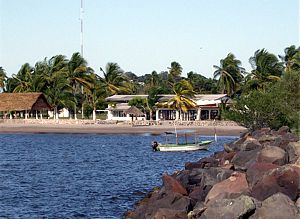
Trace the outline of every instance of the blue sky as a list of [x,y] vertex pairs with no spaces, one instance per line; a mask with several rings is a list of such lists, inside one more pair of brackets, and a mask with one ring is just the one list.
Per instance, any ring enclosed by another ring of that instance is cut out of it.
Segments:
[[[209,77],[213,76],[213,65],[219,65],[219,61],[230,52],[234,53],[247,70],[251,69],[248,60],[257,49],[265,48],[276,55],[283,54],[284,48],[293,44],[299,46],[299,0],[153,0],[149,1],[133,0],[84,0],[84,56],[92,68],[101,76],[99,68],[105,66],[107,62],[116,62],[126,71],[131,71],[138,75],[150,73],[154,70],[158,72],[166,70],[172,61],[176,61],[182,64],[184,75],[191,70]],[[62,54],[70,58],[73,52],[80,52],[80,23],[79,19],[80,5],[80,0],[0,0],[0,64],[6,71],[10,75],[17,72],[26,61],[32,65],[46,57],[50,58],[55,55]]]

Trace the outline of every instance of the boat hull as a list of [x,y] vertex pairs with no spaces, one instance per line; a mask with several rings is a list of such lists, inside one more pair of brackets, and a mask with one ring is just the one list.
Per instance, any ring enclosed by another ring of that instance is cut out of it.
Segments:
[[213,141],[204,141],[197,144],[186,144],[182,145],[172,144],[159,144],[159,146],[157,148],[158,151],[169,152],[174,151],[190,151],[203,150],[207,150],[208,148],[208,144],[209,144]]

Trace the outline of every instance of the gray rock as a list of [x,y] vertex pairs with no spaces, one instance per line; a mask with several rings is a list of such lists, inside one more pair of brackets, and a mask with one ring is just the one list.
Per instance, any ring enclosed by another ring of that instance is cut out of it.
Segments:
[[271,163],[279,165],[283,165],[287,163],[287,156],[286,152],[282,149],[278,147],[266,146],[265,148],[261,150],[258,156],[257,161],[260,162],[264,162]]
[[247,140],[243,143],[241,144],[240,149],[242,151],[247,151],[251,150],[260,149],[262,148],[262,146],[259,141],[253,138],[247,138]]
[[148,217],[145,218],[148,219],[179,219],[188,219],[187,214],[186,212],[173,209],[161,208],[159,208],[154,214]]
[[245,151],[241,151],[237,152],[237,154],[233,157],[232,162],[233,163],[236,170],[246,171],[248,167],[254,163],[255,162],[258,155],[260,151],[259,149],[254,149],[256,150]]
[[300,141],[296,142],[290,142],[287,147],[286,150],[288,154],[289,163],[295,163],[300,156]]
[[253,213],[255,209],[255,205],[252,199],[248,196],[242,195],[235,199],[218,199],[211,203],[204,212],[199,218],[202,219],[218,218],[227,219],[236,219],[245,218]]
[[292,200],[287,196],[281,193],[276,193],[268,198],[262,202],[262,206],[256,209],[255,214],[250,217],[252,219],[299,219],[300,217],[299,211]]

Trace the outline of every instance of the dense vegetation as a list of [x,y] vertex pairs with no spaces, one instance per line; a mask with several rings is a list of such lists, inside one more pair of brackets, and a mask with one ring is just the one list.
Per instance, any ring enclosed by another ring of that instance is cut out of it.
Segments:
[[203,94],[226,93],[233,98],[233,106],[229,109],[224,108],[223,117],[232,119],[250,128],[258,128],[266,126],[277,128],[282,125],[288,125],[295,128],[299,127],[300,97],[299,93],[300,71],[300,47],[291,46],[284,49],[284,55],[277,56],[263,49],[257,51],[249,59],[252,69],[249,73],[242,67],[242,63],[231,53],[221,60],[219,65],[214,65],[213,80],[195,72],[188,72],[186,77],[182,77],[183,70],[179,62],[172,62],[166,71],[156,72],[139,76],[131,72],[124,72],[117,63],[107,63],[104,69],[100,67],[98,72],[88,66],[87,61],[78,53],[74,53],[70,59],[62,55],[57,55],[36,63],[33,67],[28,63],[23,64],[16,74],[8,77],[3,67],[0,67],[0,89],[4,92],[41,92],[45,93],[50,103],[54,108],[56,112],[62,108],[68,108],[76,119],[78,112],[87,117],[91,115],[95,118],[95,110],[106,108],[105,97],[116,94],[149,94],[149,98],[145,100],[133,100],[130,104],[138,106],[145,111],[152,113],[155,109],[155,105],[158,94],[176,94],[167,104],[184,111],[195,104],[190,99],[196,94]]

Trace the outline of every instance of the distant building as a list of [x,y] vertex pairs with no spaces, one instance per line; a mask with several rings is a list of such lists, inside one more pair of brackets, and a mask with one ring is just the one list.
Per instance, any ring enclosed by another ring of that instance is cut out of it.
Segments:
[[51,107],[43,93],[0,93],[0,112],[2,112],[4,118],[9,117],[10,119],[15,118],[23,118],[27,119],[29,116],[37,118],[39,117],[42,118],[42,112],[48,112],[46,111],[51,109]]
[[[225,94],[205,94],[201,95],[195,95],[194,101],[198,104],[194,109],[189,109],[186,113],[177,111],[177,110],[166,108],[157,108],[155,113],[155,117],[157,121],[162,120],[168,120],[166,121],[175,120],[193,121],[198,120],[211,120],[219,118],[220,114],[220,104],[223,102],[230,102],[230,98]],[[108,111],[108,120],[113,120],[126,121],[130,120],[130,115],[126,114],[125,111],[131,107],[128,104],[129,100],[136,98],[148,98],[148,95],[114,95],[105,99],[109,102]],[[167,101],[176,95],[159,95],[159,102]],[[138,120],[142,120],[146,117],[137,117]]]

